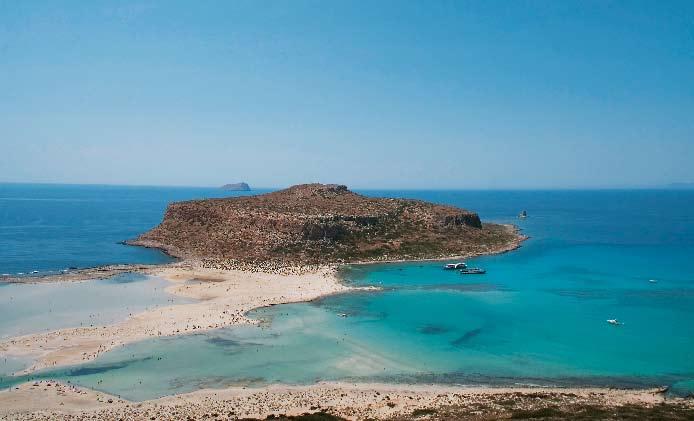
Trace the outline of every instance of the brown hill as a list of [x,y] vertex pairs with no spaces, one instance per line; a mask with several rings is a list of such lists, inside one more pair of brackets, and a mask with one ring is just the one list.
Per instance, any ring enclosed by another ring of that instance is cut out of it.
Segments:
[[135,245],[160,248],[177,257],[225,258],[248,262],[263,261],[282,261],[296,263],[326,263],[350,261],[439,258],[448,256],[471,255],[502,251],[517,247],[521,238],[512,227],[494,224],[482,224],[477,214],[463,209],[415,200],[366,197],[349,191],[346,186],[338,185],[306,184],[294,186],[284,190],[256,196],[189,201],[170,204],[160,225],[128,243]]

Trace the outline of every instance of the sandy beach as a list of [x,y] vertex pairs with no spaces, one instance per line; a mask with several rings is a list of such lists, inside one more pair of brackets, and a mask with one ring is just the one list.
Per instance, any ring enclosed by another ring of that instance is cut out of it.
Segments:
[[[567,417],[575,413],[604,413],[619,414],[621,410],[640,419],[659,419],[666,415],[672,419],[688,419],[694,412],[694,400],[665,397],[661,390],[628,390],[597,388],[510,388],[391,384],[358,384],[335,382],[323,382],[306,386],[272,385],[258,388],[232,387],[224,389],[208,389],[141,402],[133,402],[105,393],[55,381],[44,381],[30,382],[0,392],[0,419],[12,420],[211,419],[264,419],[268,417],[288,417],[319,413],[332,419],[461,419],[478,420],[532,417],[546,412]],[[181,335],[229,326],[256,323],[244,315],[254,308],[285,303],[309,301],[326,295],[350,291],[337,277],[337,266],[259,267],[211,259],[181,262],[155,267],[142,267],[138,271],[170,281],[167,292],[192,299],[195,303],[161,306],[132,316],[114,325],[63,329],[52,332],[11,338],[0,343],[0,355],[28,356],[36,360],[23,374],[49,367],[76,364],[91,360],[110,349],[151,337]]]
[[253,271],[233,269],[215,269],[204,267],[198,262],[185,262],[154,269],[148,268],[148,273],[170,281],[167,293],[198,300],[194,303],[156,307],[144,312],[132,315],[123,321],[112,325],[69,328],[43,333],[10,338],[0,343],[0,355],[31,357],[36,362],[20,374],[26,374],[43,368],[82,363],[93,359],[102,353],[117,347],[151,337],[180,335],[235,325],[256,323],[244,315],[255,308],[285,303],[308,301],[330,294],[346,291],[350,289],[340,283],[333,267],[316,267],[270,272]]
[[320,412],[348,419],[411,419],[457,413],[461,419],[490,419],[509,418],[515,414],[530,413],[551,408],[557,411],[582,411],[587,406],[593,410],[600,408],[614,411],[623,408],[639,411],[665,410],[690,416],[694,410],[694,402],[681,399],[666,399],[656,390],[633,391],[605,389],[484,388],[372,384],[323,383],[307,386],[290,386],[274,385],[261,388],[230,388],[217,390],[209,389],[144,402],[134,403],[103,393],[50,381],[26,383],[12,390],[0,392],[0,415],[1,419],[24,420],[88,419],[95,420],[128,419],[232,419],[289,416]]

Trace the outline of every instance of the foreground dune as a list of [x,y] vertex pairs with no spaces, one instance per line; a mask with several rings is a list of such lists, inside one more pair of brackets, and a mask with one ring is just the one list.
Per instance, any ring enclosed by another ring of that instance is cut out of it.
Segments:
[[233,388],[218,390],[205,390],[138,403],[129,402],[106,394],[53,382],[25,383],[12,390],[0,392],[0,416],[4,419],[29,420],[87,419],[94,420],[129,419],[154,419],[158,420],[263,418],[277,416],[292,416],[318,412],[348,419],[411,419],[424,417],[449,417],[473,419],[496,419],[538,414],[548,411],[575,413],[582,411],[605,411],[612,413],[624,408],[642,415],[639,420],[667,413],[673,419],[685,419],[694,415],[694,402],[680,399],[669,400],[666,406],[664,397],[656,390],[634,391],[600,389],[478,388],[449,387],[426,385],[419,386],[372,384],[323,383],[308,386],[285,386],[275,385],[257,389]]

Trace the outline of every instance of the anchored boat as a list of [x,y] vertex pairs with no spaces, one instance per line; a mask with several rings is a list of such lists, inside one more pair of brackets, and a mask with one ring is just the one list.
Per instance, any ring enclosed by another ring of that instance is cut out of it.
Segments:
[[466,263],[462,262],[457,262],[459,263],[451,263],[444,265],[443,269],[446,270],[451,270],[464,269],[467,267]]

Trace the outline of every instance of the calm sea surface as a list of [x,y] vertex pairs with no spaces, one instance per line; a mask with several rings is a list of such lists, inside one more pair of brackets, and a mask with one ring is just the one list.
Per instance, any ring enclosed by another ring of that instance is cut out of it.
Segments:
[[157,250],[121,245],[122,241],[132,238],[158,224],[168,203],[175,201],[214,197],[236,196],[249,193],[241,192],[227,192],[220,189],[80,185],[0,184],[0,274],[26,274],[33,271],[45,272],[58,271],[72,267],[81,268],[120,263],[160,263],[170,261],[167,256]]
[[[144,399],[206,387],[265,384],[271,382],[306,383],[321,380],[348,380],[450,383],[454,384],[651,386],[668,384],[680,395],[694,390],[694,191],[637,190],[633,191],[370,191],[365,194],[410,197],[465,207],[479,212],[483,219],[518,224],[530,238],[519,251],[474,259],[467,263],[487,269],[487,275],[467,276],[441,270],[441,262],[356,266],[343,271],[347,283],[383,286],[383,291],[332,296],[315,302],[278,306],[254,311],[251,315],[263,321],[261,327],[228,328],[202,334],[144,341],[115,350],[86,365],[39,373],[135,399]],[[28,201],[37,187],[3,186],[0,195],[1,235],[0,270],[11,272],[128,261],[155,262],[165,258],[154,252],[115,244],[158,223],[167,201],[218,194],[218,190],[125,188],[73,187],[40,187],[42,197],[92,197],[89,207],[69,206],[82,214],[74,218],[68,208],[56,213],[54,200]],[[45,261],[39,243],[63,251]],[[64,228],[32,231],[29,221]],[[0,386],[7,386],[23,379],[4,377]],[[514,216],[524,208],[530,216],[522,222]],[[114,218],[111,207],[129,210]],[[617,318],[623,325],[610,325],[605,320]],[[68,235],[67,245],[60,248],[62,234]],[[111,198],[99,203],[95,198],[103,194]],[[6,244],[21,247],[21,251],[5,249]],[[123,253],[103,253],[103,246]],[[25,198],[7,201],[7,195]],[[77,224],[68,230],[66,220]],[[89,225],[82,220],[102,221]]]

